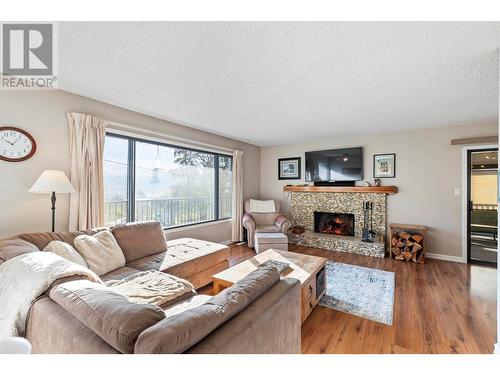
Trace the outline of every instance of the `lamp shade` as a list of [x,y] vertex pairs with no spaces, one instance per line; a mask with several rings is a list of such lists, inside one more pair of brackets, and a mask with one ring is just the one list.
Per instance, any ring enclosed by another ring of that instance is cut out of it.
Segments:
[[42,173],[32,186],[29,192],[34,193],[50,193],[54,192],[59,193],[71,193],[75,192],[75,190],[70,182],[64,173],[64,172],[56,170],[46,170],[42,172]]

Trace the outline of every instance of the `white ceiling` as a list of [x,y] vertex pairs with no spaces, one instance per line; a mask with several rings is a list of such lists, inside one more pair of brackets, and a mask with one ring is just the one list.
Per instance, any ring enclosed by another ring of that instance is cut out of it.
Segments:
[[498,53],[496,49],[500,47],[500,23],[379,23],[351,22],[311,23],[279,22],[225,23],[192,23],[138,22],[82,23],[70,22],[59,24],[59,65],[60,87],[65,90],[181,124],[261,145],[293,143],[345,134],[361,134],[496,120],[498,113]]

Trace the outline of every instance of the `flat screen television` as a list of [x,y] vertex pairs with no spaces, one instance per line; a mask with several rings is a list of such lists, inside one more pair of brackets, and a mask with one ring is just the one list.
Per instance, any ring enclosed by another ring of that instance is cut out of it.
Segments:
[[362,147],[348,148],[306,152],[305,155],[305,179],[309,182],[324,182],[347,181],[357,181],[363,179],[363,166]]

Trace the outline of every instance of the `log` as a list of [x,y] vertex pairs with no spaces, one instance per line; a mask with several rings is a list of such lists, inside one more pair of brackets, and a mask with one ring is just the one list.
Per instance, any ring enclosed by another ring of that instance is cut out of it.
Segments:
[[415,240],[415,242],[419,243],[423,240],[423,236],[418,234],[415,234],[410,237],[414,240]]
[[424,248],[423,247],[423,246],[418,243],[414,243],[413,247],[413,251],[416,252]]
[[399,260],[403,260],[404,259],[403,255],[399,254],[400,255],[397,255],[396,254],[395,259]]
[[402,253],[405,260],[408,261],[412,258],[412,256],[411,252],[405,252],[403,253]]
[[412,240],[406,242],[406,247],[413,247],[414,244],[415,243],[410,241]]
[[396,247],[401,248],[403,248],[405,244],[405,242],[404,242],[400,239],[396,245]]
[[394,255],[399,255],[401,252],[400,248],[394,247],[393,246],[392,251]]
[[399,241],[397,237],[393,237],[391,241],[392,246],[396,246],[398,242]]
[[412,254],[412,261],[416,263],[417,263],[417,254],[416,252]]
[[404,238],[406,240],[407,240],[412,236],[409,233],[405,232],[400,232],[399,235],[399,237]]

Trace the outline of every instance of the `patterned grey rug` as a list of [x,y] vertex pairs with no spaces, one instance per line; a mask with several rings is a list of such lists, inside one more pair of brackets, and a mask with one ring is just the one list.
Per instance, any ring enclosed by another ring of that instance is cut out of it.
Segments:
[[328,261],[326,265],[326,279],[327,287],[325,293],[319,302],[320,305],[392,326],[395,282],[395,273],[391,272],[375,269]]

